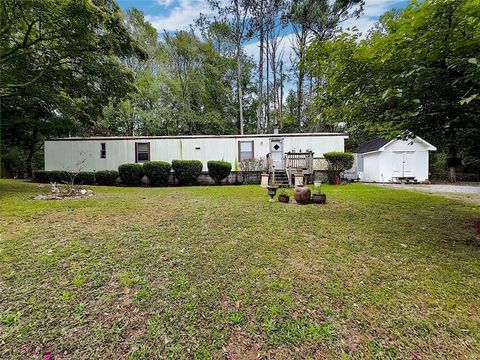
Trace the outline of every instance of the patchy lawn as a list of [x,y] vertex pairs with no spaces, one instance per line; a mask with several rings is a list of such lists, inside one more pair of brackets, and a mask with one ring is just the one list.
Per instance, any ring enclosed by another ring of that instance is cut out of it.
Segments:
[[222,358],[227,350],[236,359],[254,359],[257,355],[269,359],[390,358],[480,358],[480,209],[477,205],[450,200],[434,195],[362,185],[325,187],[330,202],[324,206],[269,203],[266,190],[257,186],[168,188],[91,188],[97,193],[93,198],[57,201],[36,201],[31,198],[41,191],[38,184],[1,180],[0,188],[0,359],[39,359],[45,352],[52,352],[59,359],[83,359]]

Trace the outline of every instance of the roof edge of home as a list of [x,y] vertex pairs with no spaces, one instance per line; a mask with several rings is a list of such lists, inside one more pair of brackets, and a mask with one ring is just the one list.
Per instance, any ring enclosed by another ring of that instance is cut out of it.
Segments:
[[45,141],[87,141],[110,140],[127,140],[172,139],[191,139],[224,138],[278,138],[287,137],[330,136],[340,136],[346,138],[349,136],[345,133],[292,133],[288,134],[259,134],[237,135],[191,135],[169,136],[125,136],[103,137],[100,136],[96,137],[74,137],[54,138],[48,139]]

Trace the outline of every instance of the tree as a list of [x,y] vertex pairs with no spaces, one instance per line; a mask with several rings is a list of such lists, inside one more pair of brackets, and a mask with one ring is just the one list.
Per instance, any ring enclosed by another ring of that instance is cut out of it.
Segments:
[[386,13],[375,30],[366,39],[359,42],[358,34],[351,35],[343,34],[333,41],[321,44],[317,42],[309,49],[308,58],[311,62],[311,72],[325,77],[325,82],[319,89],[316,99],[317,109],[331,122],[347,122],[350,132],[376,136],[380,135],[393,138],[406,129],[434,144],[453,159],[464,153],[479,158],[478,146],[472,146],[471,139],[478,138],[480,125],[480,65],[480,24],[478,20],[478,1],[469,0],[457,1],[441,1],[411,2],[403,12],[395,11]]
[[[203,37],[198,37],[193,30],[165,33],[160,41],[156,32],[138,10],[130,9],[127,14],[136,14],[135,17],[127,17],[127,25],[131,30],[137,41],[143,44],[150,55],[147,62],[129,62],[135,72],[135,91],[130,93],[127,98],[115,106],[111,105],[104,109],[104,118],[101,132],[118,135],[166,135],[195,134],[226,134],[235,133],[237,110],[237,99],[235,95],[236,73],[235,45],[230,27],[226,24],[213,21],[203,18],[198,19],[196,23]],[[243,70],[242,87],[246,88],[245,79],[249,82],[251,78],[246,60],[242,58]]]
[[240,134],[244,134],[244,126],[243,89],[242,85],[243,69],[243,63],[242,59],[243,55],[243,42],[250,37],[250,26],[249,17],[252,13],[252,7],[255,3],[250,0],[230,0],[224,3],[217,0],[208,0],[212,8],[218,12],[221,20],[217,20],[215,21],[227,24],[232,30],[234,37],[235,49],[237,85],[237,92],[239,115],[239,126]]
[[140,46],[133,40],[123,22],[123,14],[113,0],[100,0],[93,3],[68,0],[3,1],[0,6],[0,17],[2,21],[0,32],[0,70],[2,77],[0,89],[2,120],[1,129],[3,146],[20,146],[26,154],[26,171],[28,176],[32,176],[32,161],[44,138],[49,136],[66,135],[71,131],[86,133],[93,128],[104,107],[110,100],[117,101],[123,98],[132,88],[133,74],[120,63],[120,58],[134,55],[144,59],[146,55]]
[[266,27],[265,18],[265,2],[269,0],[260,0],[258,6],[254,10],[254,22],[253,26],[258,33],[259,43],[259,54],[258,71],[257,94],[258,99],[256,132],[260,133],[262,130],[264,119],[264,77],[264,60],[265,38]]
[[342,23],[347,20],[353,18],[357,18],[363,11],[364,0],[337,0],[333,1],[325,0],[293,0],[289,10],[288,16],[292,23],[295,36],[293,46],[298,60],[294,64],[297,71],[297,120],[301,128],[306,124],[306,118],[302,116],[305,106],[305,96],[304,98],[305,86],[304,84],[306,75],[305,64],[305,58],[307,49],[313,37],[317,42],[317,46],[321,45],[323,41],[330,39],[339,31]]

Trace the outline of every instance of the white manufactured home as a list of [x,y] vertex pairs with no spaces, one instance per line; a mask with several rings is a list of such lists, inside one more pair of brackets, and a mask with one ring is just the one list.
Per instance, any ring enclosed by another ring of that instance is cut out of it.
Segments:
[[367,182],[387,182],[418,181],[422,182],[428,180],[429,176],[429,152],[437,150],[434,146],[419,137],[406,140],[394,139],[396,140],[376,139],[368,142],[359,147],[355,153],[355,165],[359,180]]
[[267,158],[275,169],[285,169],[289,160],[287,154],[309,153],[311,157],[312,170],[325,170],[324,153],[332,151],[344,151],[344,141],[349,137],[341,133],[322,133],[241,135],[156,136],[116,137],[80,137],[58,138],[45,141],[45,170],[58,170],[77,171],[77,165],[82,162],[82,171],[117,170],[119,165],[127,163],[141,163],[146,161],[199,160],[203,163],[203,171],[207,171],[207,162],[211,160],[222,160],[230,162],[234,171],[238,170],[239,161],[252,159]]

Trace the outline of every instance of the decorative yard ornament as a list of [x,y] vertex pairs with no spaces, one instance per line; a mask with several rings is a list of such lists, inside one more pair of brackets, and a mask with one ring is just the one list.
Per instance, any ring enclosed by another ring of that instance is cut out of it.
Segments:
[[273,185],[269,185],[268,187],[267,185],[267,190],[268,194],[270,197],[270,201],[273,202],[275,201],[274,198],[276,194],[278,187],[278,186]]
[[301,205],[305,205],[310,203],[311,192],[309,188],[302,185],[300,185],[295,188],[294,193],[294,197],[297,203]]

